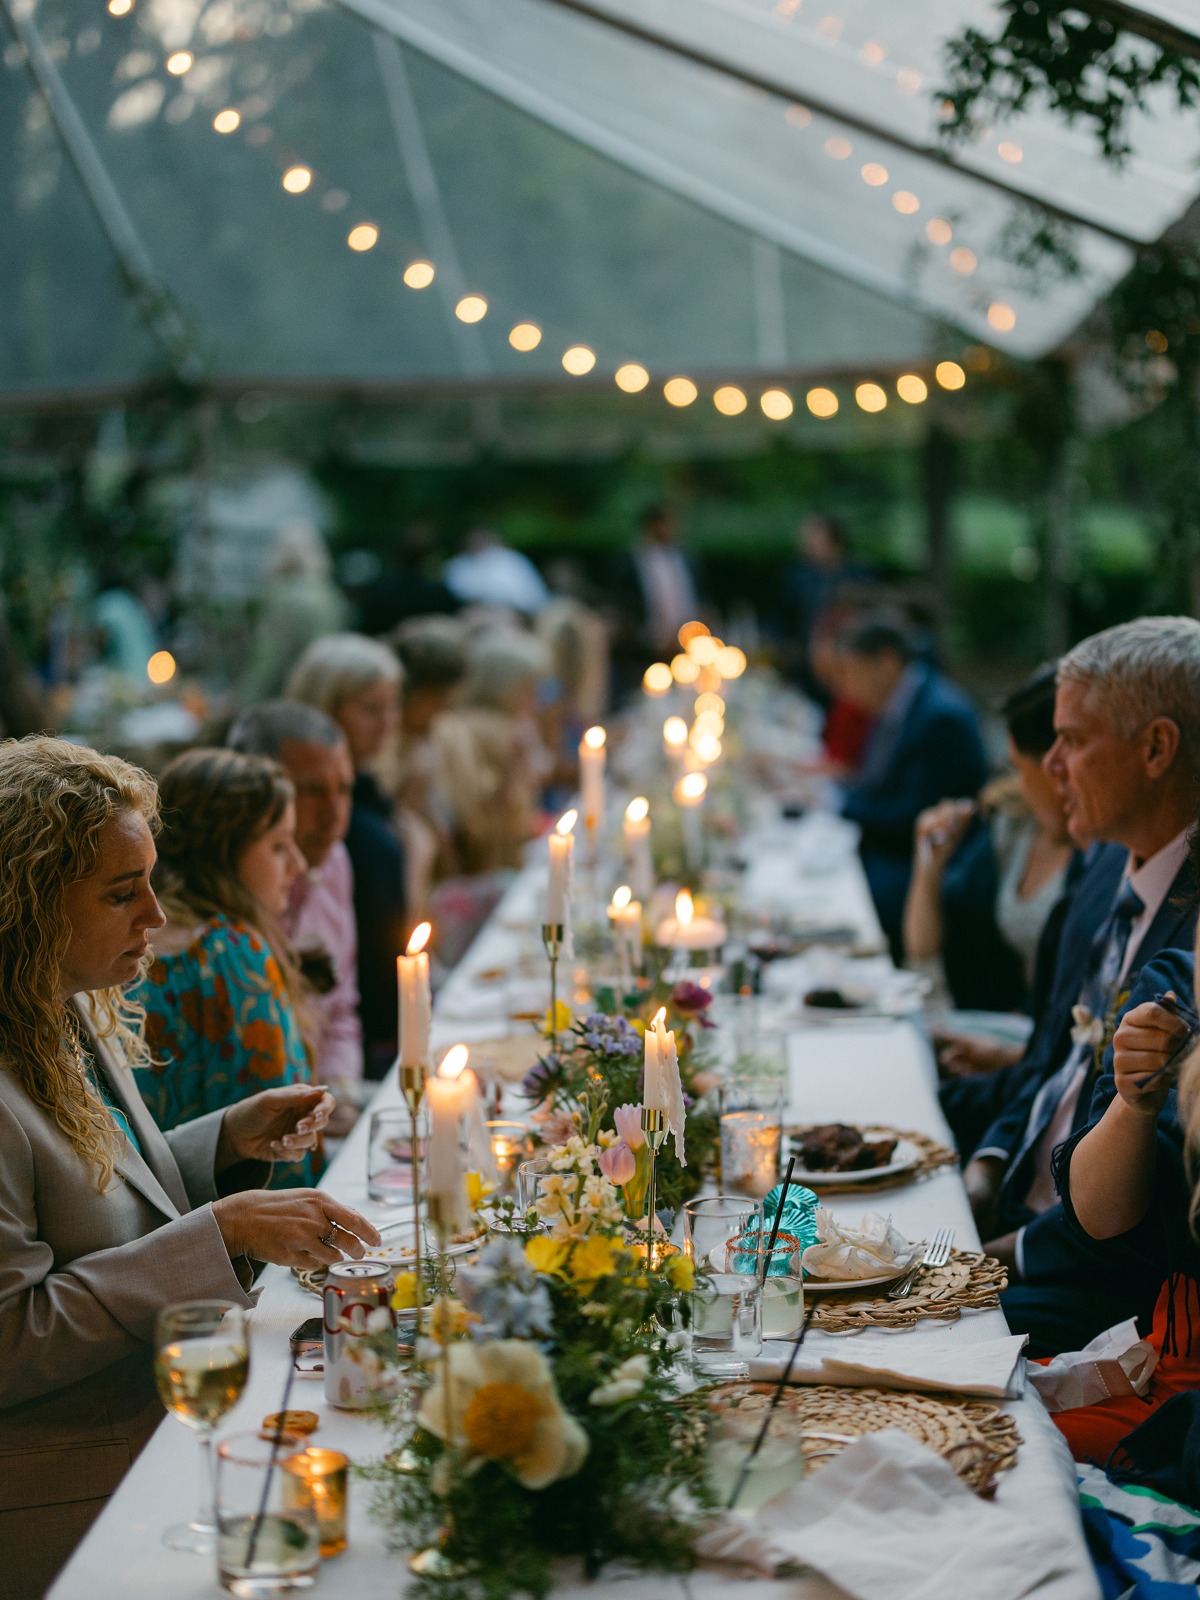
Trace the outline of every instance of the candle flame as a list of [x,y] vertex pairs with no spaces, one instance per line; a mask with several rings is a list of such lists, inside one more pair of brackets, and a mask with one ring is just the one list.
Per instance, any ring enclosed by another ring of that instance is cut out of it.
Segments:
[[583,742],[589,749],[596,750],[602,749],[606,742],[606,730],[601,726],[597,725],[588,729],[583,736]]
[[655,662],[648,667],[643,676],[643,684],[646,692],[653,696],[658,696],[666,693],[672,687],[673,679],[670,666],[664,662]]
[[720,758],[722,751],[722,744],[720,738],[713,732],[706,730],[701,730],[691,743],[697,757],[707,764],[711,764]]
[[719,675],[725,679],[736,679],[746,671],[747,659],[744,652],[735,646],[725,646],[718,651],[714,664]]
[[692,923],[694,916],[694,901],[692,895],[688,890],[684,889],[677,894],[675,905],[676,920],[680,927],[686,927]]
[[567,836],[571,834],[578,819],[578,813],[576,809],[570,809],[557,821],[556,830],[561,836]]
[[666,719],[663,728],[663,738],[666,743],[675,746],[683,746],[688,740],[688,725],[681,716],[673,716]]
[[708,781],[706,775],[700,772],[692,772],[686,774],[679,782],[677,786],[679,797],[685,801],[696,802],[702,798],[706,792]]
[[686,650],[693,639],[708,634],[710,630],[702,621],[694,620],[683,624],[678,632],[678,640],[682,648]]
[[440,1065],[438,1072],[439,1077],[452,1080],[458,1078],[466,1067],[470,1052],[465,1044],[457,1044],[448,1050]]
[[693,638],[686,647],[689,657],[699,666],[713,666],[721,649],[725,648],[722,641],[707,634]]
[[639,796],[632,800],[627,807],[625,815],[630,822],[635,823],[642,821],[649,815],[649,799],[643,796]]
[[662,1006],[654,1016],[651,1021],[651,1025],[656,1031],[665,1025],[666,1014],[666,1007]]
[[432,934],[432,924],[428,921],[424,921],[415,928],[407,944],[406,951],[407,956],[415,956],[425,949]]
[[632,888],[628,885],[622,885],[615,890],[612,897],[612,906],[617,909],[622,909],[630,904],[632,897]]

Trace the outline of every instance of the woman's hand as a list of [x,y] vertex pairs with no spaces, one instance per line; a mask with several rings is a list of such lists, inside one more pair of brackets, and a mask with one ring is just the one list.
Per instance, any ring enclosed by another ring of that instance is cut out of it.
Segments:
[[[1188,1034],[1188,1026],[1175,1012],[1155,1002],[1147,1002],[1127,1012],[1113,1036],[1114,1072],[1118,1096],[1132,1110],[1143,1116],[1155,1118],[1165,1103],[1177,1076],[1178,1064],[1167,1071],[1161,1071]],[[1166,998],[1172,1000],[1177,998],[1171,993]]]
[[212,1209],[231,1259],[242,1256],[292,1267],[311,1269],[340,1262],[346,1255],[361,1260],[368,1248],[380,1245],[382,1237],[370,1222],[323,1191],[312,1189],[291,1189],[274,1191],[247,1191],[214,1201]]
[[242,1160],[279,1161],[296,1160],[315,1146],[335,1107],[334,1097],[325,1087],[295,1084],[270,1089],[231,1106],[226,1112],[222,1123],[216,1158],[217,1172]]
[[974,802],[969,800],[945,800],[923,811],[918,818],[915,829],[916,859],[918,867],[940,874],[960,843],[975,812]]

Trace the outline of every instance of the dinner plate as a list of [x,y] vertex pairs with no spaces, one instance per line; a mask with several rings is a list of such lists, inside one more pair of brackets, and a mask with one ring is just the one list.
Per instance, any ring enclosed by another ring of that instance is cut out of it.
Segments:
[[895,1282],[913,1267],[920,1254],[919,1250],[905,1265],[892,1269],[881,1275],[851,1280],[825,1280],[809,1276],[806,1268],[803,1289],[805,1295],[820,1295],[843,1291],[859,1290],[874,1287],[881,1287]]
[[[793,1180],[812,1186],[834,1183],[840,1186],[860,1184],[903,1173],[910,1170],[921,1161],[921,1151],[910,1141],[902,1138],[897,1141],[891,1161],[885,1165],[870,1168],[847,1171],[832,1169],[806,1169],[798,1162],[793,1172]],[[887,1136],[888,1130],[863,1128],[862,1132],[865,1138]]]

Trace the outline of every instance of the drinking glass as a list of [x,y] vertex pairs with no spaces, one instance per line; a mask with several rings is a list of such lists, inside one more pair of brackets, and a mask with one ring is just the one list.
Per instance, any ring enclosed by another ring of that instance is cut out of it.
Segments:
[[803,1324],[803,1276],[800,1264],[801,1241],[793,1234],[780,1229],[772,1246],[769,1227],[761,1234],[747,1234],[731,1242],[727,1255],[737,1254],[737,1270],[747,1271],[752,1257],[762,1286],[762,1334],[764,1339],[792,1339],[798,1335]]
[[521,1163],[518,1168],[517,1180],[518,1202],[519,1211],[524,1214],[535,1208],[540,1194],[541,1181],[553,1172],[547,1157],[538,1157]]
[[524,1124],[506,1120],[490,1120],[485,1125],[489,1140],[492,1158],[497,1173],[498,1189],[501,1196],[510,1194],[515,1186],[520,1163],[528,1157],[534,1144],[529,1130]]
[[721,1185],[724,1191],[763,1197],[778,1183],[782,1132],[783,1091],[777,1080],[730,1083],[725,1089],[720,1124]]
[[218,1578],[222,1588],[243,1600],[260,1600],[292,1590],[312,1587],[318,1567],[320,1537],[311,1484],[303,1470],[288,1470],[302,1458],[307,1440],[286,1433],[278,1438],[270,1432],[236,1434],[218,1446],[216,1493]]
[[759,1411],[722,1410],[717,1416],[707,1449],[706,1472],[709,1485],[720,1505],[726,1506],[741,1477],[743,1467],[748,1468],[737,1495],[736,1509],[750,1513],[805,1477],[805,1459],[800,1438],[788,1431],[783,1418],[768,1433],[756,1455],[750,1456],[767,1413]]
[[693,1360],[700,1371],[708,1376],[734,1377],[747,1375],[749,1358],[762,1352],[762,1301],[758,1249],[730,1248],[747,1238],[760,1240],[763,1226],[763,1204],[739,1195],[725,1194],[684,1203],[684,1251],[694,1262],[696,1278],[689,1300],[692,1329]]
[[189,1523],[169,1528],[163,1542],[170,1548],[200,1553],[210,1553],[216,1546],[216,1522],[213,1507],[212,1436],[216,1425],[239,1399],[246,1385],[249,1368],[248,1334],[244,1310],[226,1301],[193,1301],[166,1307],[157,1316],[155,1343],[155,1378],[162,1405],[196,1433],[202,1446],[203,1496],[197,1516]]
[[[373,1113],[370,1120],[367,1165],[368,1198],[372,1201],[396,1206],[412,1204],[412,1121],[409,1111],[403,1107],[390,1107]],[[425,1122],[425,1111],[423,1106],[418,1117],[418,1156],[420,1156]]]

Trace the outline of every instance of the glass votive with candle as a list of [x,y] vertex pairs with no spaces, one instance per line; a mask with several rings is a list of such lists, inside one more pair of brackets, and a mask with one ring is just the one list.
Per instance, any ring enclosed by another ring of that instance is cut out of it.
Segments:
[[778,1181],[781,1149],[783,1094],[781,1083],[769,1081],[761,1084],[734,1083],[726,1087],[720,1125],[721,1186],[728,1192],[763,1198]]
[[310,1446],[289,1456],[281,1464],[284,1472],[294,1481],[294,1489],[304,1484],[316,1517],[320,1556],[327,1559],[341,1553],[347,1546],[348,1457],[340,1452],[325,1448]]
[[504,1120],[489,1120],[485,1125],[490,1145],[500,1196],[509,1195],[515,1189],[518,1169],[521,1163],[532,1156],[533,1138],[528,1128],[519,1122]]

